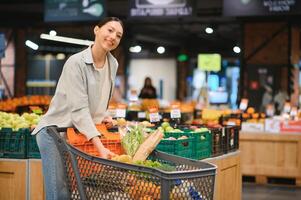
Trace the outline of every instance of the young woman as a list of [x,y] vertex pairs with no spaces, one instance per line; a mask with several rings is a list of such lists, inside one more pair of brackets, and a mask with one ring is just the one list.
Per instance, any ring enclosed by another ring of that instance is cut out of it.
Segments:
[[94,125],[101,122],[112,123],[111,118],[106,116],[106,111],[109,101],[113,94],[114,82],[118,66],[117,62],[110,52],[116,48],[119,44],[123,34],[123,24],[118,18],[112,17],[103,19],[99,24],[94,27],[95,40],[93,45],[82,51],[73,55],[66,61],[54,95],[50,104],[48,112],[43,116],[40,122],[33,132],[36,136],[41,155],[46,193],[46,200],[59,200],[68,199],[68,189],[64,179],[63,168],[58,151],[52,138],[47,132],[46,126],[54,125],[61,127],[75,126],[80,132],[84,134],[89,141],[90,139],[99,152],[102,158],[109,158],[114,154],[103,146],[99,138],[100,134]]

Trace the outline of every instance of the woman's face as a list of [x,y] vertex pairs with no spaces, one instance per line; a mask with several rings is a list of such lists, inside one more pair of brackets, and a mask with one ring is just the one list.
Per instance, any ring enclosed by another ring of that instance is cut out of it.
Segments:
[[95,39],[95,43],[96,43],[100,46],[106,51],[110,51],[115,49],[119,44],[123,34],[123,29],[120,23],[116,21],[112,21],[108,22],[102,26],[101,27],[97,26],[94,29]]

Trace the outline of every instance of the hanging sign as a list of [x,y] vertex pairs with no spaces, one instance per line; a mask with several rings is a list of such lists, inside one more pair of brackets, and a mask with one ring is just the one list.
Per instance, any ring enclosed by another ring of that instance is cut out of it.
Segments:
[[301,14],[301,1],[299,0],[224,0],[223,3],[223,15],[228,16],[256,16],[277,15],[296,15]]
[[217,72],[221,70],[221,55],[219,54],[199,54],[198,57],[198,68],[204,71],[212,71]]
[[51,22],[56,22],[71,21],[73,22],[78,21],[99,21],[101,18],[106,16],[105,0],[45,0],[44,3],[44,21]]
[[129,16],[132,17],[150,17],[148,16],[155,17],[169,17],[184,16],[188,16],[192,15],[192,0],[132,0],[130,1],[129,12]]

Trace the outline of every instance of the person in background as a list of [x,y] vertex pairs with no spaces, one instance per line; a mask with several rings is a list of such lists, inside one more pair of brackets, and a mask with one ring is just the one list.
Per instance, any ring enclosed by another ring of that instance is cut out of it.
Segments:
[[62,200],[70,198],[64,174],[64,169],[60,159],[60,155],[57,149],[54,141],[47,131],[47,126],[69,127],[74,126],[90,140],[94,145],[102,158],[109,158],[114,155],[110,150],[104,147],[99,138],[100,134],[95,125],[102,122],[109,124],[113,123],[111,117],[106,116],[106,112],[110,98],[112,97],[115,79],[118,66],[118,62],[110,52],[116,48],[119,44],[123,34],[123,24],[117,17],[108,17],[99,22],[93,29],[95,37],[94,44],[82,51],[73,55],[66,61],[55,92],[47,112],[42,118],[32,134],[36,134],[37,143],[41,154],[46,194],[46,200]]
[[139,97],[140,98],[145,99],[143,98],[152,99],[157,98],[156,89],[152,84],[152,81],[150,77],[146,77],[144,83],[144,85],[140,92]]
[[264,86],[265,90],[265,91],[262,98],[262,101],[260,109],[261,112],[265,112],[266,110],[266,106],[272,103],[273,103],[273,95],[272,91],[273,92],[272,88],[268,85],[266,85]]

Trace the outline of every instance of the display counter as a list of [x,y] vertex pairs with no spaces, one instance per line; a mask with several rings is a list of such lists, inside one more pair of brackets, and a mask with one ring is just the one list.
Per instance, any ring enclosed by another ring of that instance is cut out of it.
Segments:
[[215,188],[214,199],[217,200],[241,200],[242,184],[242,180],[240,164],[240,158],[241,156],[240,151],[236,151],[231,153],[225,154],[221,156],[206,159],[202,160],[216,165],[217,167],[217,172],[216,177]]
[[25,199],[27,195],[27,174],[28,164],[27,160],[11,159],[1,159],[0,166],[0,199],[10,200]]
[[41,161],[37,159],[0,159],[0,199],[7,200],[22,200],[26,199],[31,200],[41,200],[45,199],[44,194],[44,187],[42,174],[41,167]]
[[30,184],[28,184],[28,188],[30,200],[44,200],[46,199],[45,195],[45,191],[43,179],[42,167],[42,163],[40,159],[30,159],[28,160],[29,164],[29,169],[28,174],[29,180],[28,180]]
[[241,131],[239,140],[241,155],[241,167],[242,175],[249,176],[254,176],[256,183],[264,184],[268,182],[268,178],[294,178],[297,186],[301,186],[301,133],[281,133],[281,134],[261,132],[249,132]]
[[[11,200],[20,199],[37,200],[41,200],[45,199],[45,193],[43,181],[42,168],[41,159],[0,159],[0,199]],[[241,190],[242,188],[241,183],[240,160],[240,151],[235,151],[237,152],[230,153],[220,156],[202,160],[214,164],[218,167],[217,172],[215,186],[215,190],[214,199],[217,200],[241,200]]]

